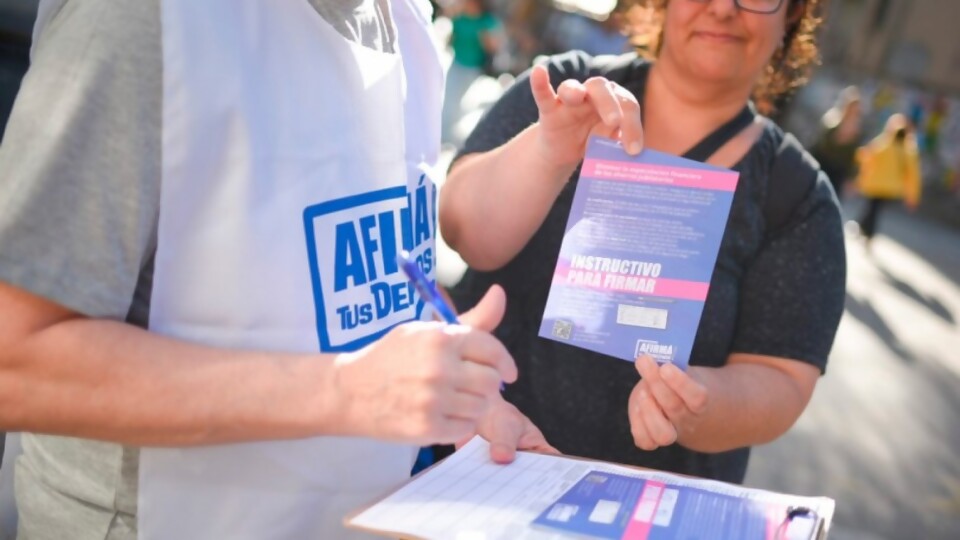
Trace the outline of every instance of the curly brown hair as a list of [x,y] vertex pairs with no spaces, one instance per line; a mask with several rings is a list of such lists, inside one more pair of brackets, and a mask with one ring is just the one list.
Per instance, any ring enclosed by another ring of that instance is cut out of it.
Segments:
[[[821,14],[828,0],[787,0],[789,10],[801,10],[788,15],[788,24],[782,46],[774,53],[754,91],[753,97],[761,105],[771,106],[780,98],[806,82],[811,69],[819,62],[819,49],[817,44],[816,33],[823,21]],[[662,41],[664,11],[669,0],[620,0],[618,10],[623,15],[639,54],[652,59],[658,57]]]

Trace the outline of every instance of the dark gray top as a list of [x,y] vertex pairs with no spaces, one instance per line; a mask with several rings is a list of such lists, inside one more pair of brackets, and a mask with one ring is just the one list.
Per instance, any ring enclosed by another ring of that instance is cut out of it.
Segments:
[[[734,169],[741,173],[693,349],[691,365],[722,367],[733,352],[761,354],[800,360],[824,370],[843,308],[845,289],[845,256],[839,208],[826,177],[822,174],[775,230],[768,230],[764,215],[771,167],[784,134],[769,120],[762,136]],[[578,177],[578,168],[537,232],[517,256],[503,268],[487,273],[470,270],[452,293],[459,308],[471,307],[492,283],[501,283],[508,295],[506,318],[497,332],[517,361],[521,379],[507,389],[505,396],[531,418],[554,446],[566,453],[735,482],[743,481],[750,449],[746,448],[710,455],[674,445],[649,452],[637,449],[632,439],[627,412],[627,399],[639,379],[634,364],[537,337],[538,331]],[[524,75],[485,116],[465,144],[463,153],[482,152],[498,147],[538,119],[538,112]],[[553,58],[548,67],[554,85],[568,78],[583,80],[600,73],[604,62],[577,52]]]

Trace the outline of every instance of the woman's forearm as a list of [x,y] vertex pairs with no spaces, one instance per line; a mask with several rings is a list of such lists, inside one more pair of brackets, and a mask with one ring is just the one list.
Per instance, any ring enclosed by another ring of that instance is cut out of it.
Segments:
[[693,431],[678,430],[678,442],[691,449],[704,452],[718,452],[770,442],[782,435],[791,427],[806,407],[820,373],[815,366],[794,361],[764,357],[764,362],[740,361],[757,355],[735,355],[727,365],[721,368],[690,367],[696,372],[696,378],[708,389],[709,401],[706,413]]
[[575,167],[553,164],[543,156],[535,139],[538,125],[534,124],[502,146],[486,153],[467,155],[453,167],[441,192],[440,215],[441,231],[446,242],[459,253],[470,266],[479,270],[491,270],[503,266],[519,252],[541,224]]

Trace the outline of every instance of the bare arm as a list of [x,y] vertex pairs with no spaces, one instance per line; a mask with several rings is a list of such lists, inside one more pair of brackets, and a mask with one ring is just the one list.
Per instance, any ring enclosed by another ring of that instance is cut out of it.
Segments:
[[628,91],[602,78],[592,78],[583,83],[575,80],[564,81],[555,93],[545,66],[536,66],[530,74],[531,90],[539,112],[539,121],[499,148],[480,154],[466,156],[453,167],[441,192],[440,219],[444,239],[473,267],[480,270],[490,270],[504,265],[515,256],[540,225],[567,180],[583,157],[588,137],[593,134],[621,140],[632,154],[639,153],[642,147],[642,130],[639,105]]
[[455,164],[441,191],[440,214],[441,228],[445,240],[473,267],[479,270],[490,270],[500,267],[518,253],[540,225],[576,166],[558,165],[551,162],[536,149],[538,124],[534,124],[505,145],[486,153],[465,156]]
[[[6,430],[20,430],[85,437],[137,445],[176,446],[301,437],[322,434],[364,436],[421,443],[456,440],[471,432],[497,396],[500,379],[512,381],[516,376],[515,366],[501,344],[486,332],[462,326],[414,323],[396,328],[378,342],[355,353],[340,355],[267,353],[217,349],[164,338],[124,323],[86,318],[12,286],[0,283],[0,427]],[[488,298],[482,316],[498,322],[502,312],[502,290]],[[415,359],[398,363],[398,358]]]
[[660,366],[647,357],[637,360],[637,367],[643,378],[631,395],[629,409],[632,431],[638,448],[650,450],[677,442],[688,448],[703,452],[719,452],[772,441],[787,431],[801,414],[808,403],[820,374],[819,369],[812,365],[793,360],[760,355],[736,353],[731,355],[727,365],[720,368],[690,367],[686,374],[671,364]]

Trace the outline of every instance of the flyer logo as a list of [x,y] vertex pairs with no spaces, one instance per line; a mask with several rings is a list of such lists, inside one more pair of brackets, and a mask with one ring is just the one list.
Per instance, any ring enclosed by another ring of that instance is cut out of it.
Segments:
[[435,208],[436,188],[423,175],[412,193],[404,185],[326,202],[305,208],[303,216],[315,307],[317,332],[321,350],[327,352],[351,351],[370,343],[398,324],[420,318],[425,305],[398,266],[397,256],[402,249],[410,252],[426,275],[432,279],[435,273],[434,239],[436,219]]
[[638,340],[636,346],[635,357],[639,357],[643,355],[647,355],[659,362],[673,362],[675,357],[675,352],[673,344],[662,344],[657,341],[647,340]]

